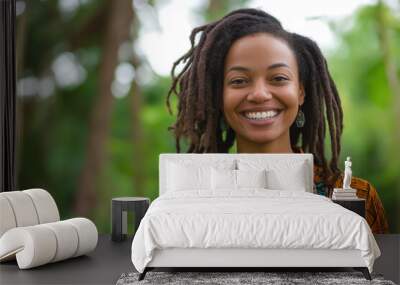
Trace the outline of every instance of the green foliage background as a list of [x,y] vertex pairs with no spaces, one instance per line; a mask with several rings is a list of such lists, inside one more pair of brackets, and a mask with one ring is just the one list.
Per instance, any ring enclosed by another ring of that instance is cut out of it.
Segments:
[[[98,91],[98,70],[102,55],[101,36],[102,22],[98,28],[99,32],[80,35],[82,27],[89,18],[93,16],[106,1],[100,0],[81,5],[74,13],[66,16],[61,14],[57,1],[30,1],[24,14],[18,16],[18,26],[26,25],[25,31],[17,30],[17,48],[22,49],[17,55],[20,62],[19,78],[52,76],[51,66],[54,59],[64,51],[73,52],[86,71],[86,79],[77,86],[64,88],[56,86],[53,94],[47,97],[35,96],[19,96],[18,101],[18,189],[40,187],[49,190],[56,200],[63,218],[74,217],[73,207],[79,175],[82,169],[89,126],[89,116]],[[377,32],[378,4],[364,7],[347,19],[339,22],[330,22],[330,26],[337,36],[337,45],[326,53],[331,72],[340,92],[344,111],[344,132],[342,142],[342,162],[347,155],[352,157],[354,175],[371,181],[377,189],[385,208],[392,232],[400,232],[399,214],[400,164],[399,146],[394,134],[400,130],[395,118],[395,96],[388,83],[382,51]],[[166,152],[175,152],[175,142],[167,129],[174,121],[174,117],[168,114],[165,104],[165,99],[170,83],[170,77],[161,77],[154,74],[154,79],[146,85],[141,85],[142,103],[139,116],[143,131],[143,161],[135,161],[131,122],[131,95],[115,99],[110,134],[107,141],[106,161],[96,185],[97,205],[90,215],[97,225],[100,232],[110,232],[110,202],[112,197],[146,195],[153,200],[158,194],[158,154]],[[396,67],[400,66],[400,21],[399,12],[385,8],[392,58]],[[231,9],[245,6],[248,1],[224,1],[212,8],[197,11],[206,21],[218,18]],[[132,177],[134,166],[139,164],[145,177],[144,189],[135,189]],[[150,1],[155,9],[163,1]],[[397,79],[400,74],[397,67]]]

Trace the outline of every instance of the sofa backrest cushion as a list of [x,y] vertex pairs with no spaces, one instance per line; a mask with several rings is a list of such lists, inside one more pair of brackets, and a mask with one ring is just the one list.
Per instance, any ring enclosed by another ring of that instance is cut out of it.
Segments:
[[60,220],[59,212],[56,204],[50,193],[42,189],[37,188],[21,191],[0,192],[0,215],[1,219],[0,226],[0,237],[8,230],[15,227],[20,227],[31,226],[44,223],[55,222]]

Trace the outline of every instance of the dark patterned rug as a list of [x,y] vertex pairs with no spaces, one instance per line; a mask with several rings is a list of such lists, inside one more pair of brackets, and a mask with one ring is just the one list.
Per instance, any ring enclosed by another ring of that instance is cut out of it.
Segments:
[[176,285],[197,284],[211,284],[215,285],[220,284],[224,285],[241,284],[282,284],[286,285],[299,284],[327,284],[331,285],[336,284],[340,285],[351,284],[382,284],[395,285],[393,281],[384,280],[382,275],[371,274],[373,280],[369,281],[365,279],[361,272],[157,272],[151,271],[146,274],[145,280],[138,281],[139,273],[128,273],[122,274],[116,284],[118,285],[149,284],[155,284],[159,285],[168,284]]

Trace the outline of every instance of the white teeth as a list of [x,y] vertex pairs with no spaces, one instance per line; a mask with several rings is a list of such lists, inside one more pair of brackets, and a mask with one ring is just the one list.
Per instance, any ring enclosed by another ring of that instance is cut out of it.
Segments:
[[260,120],[267,119],[275,117],[278,113],[278,111],[276,110],[268,110],[270,111],[262,112],[247,112],[244,114],[247,118],[256,120]]

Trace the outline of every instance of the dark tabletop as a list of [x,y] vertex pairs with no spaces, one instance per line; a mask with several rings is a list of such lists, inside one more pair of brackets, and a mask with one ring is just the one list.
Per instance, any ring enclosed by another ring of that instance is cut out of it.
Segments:
[[[122,242],[112,242],[110,235],[100,235],[97,247],[94,251],[86,256],[83,256],[26,270],[19,270],[15,261],[0,264],[0,285],[13,284],[115,284],[122,273],[134,271],[130,256],[132,237]],[[400,234],[393,235],[374,235],[382,252],[382,256],[376,260],[374,267],[374,273],[379,273],[383,274],[385,278],[393,281],[399,285],[400,279]]]
[[130,202],[134,201],[135,202],[146,201],[150,201],[150,199],[145,197],[115,197],[117,198],[112,198],[112,201],[126,202]]

